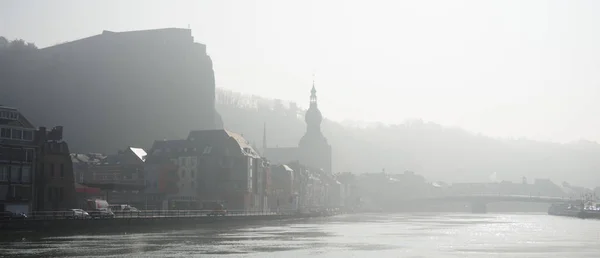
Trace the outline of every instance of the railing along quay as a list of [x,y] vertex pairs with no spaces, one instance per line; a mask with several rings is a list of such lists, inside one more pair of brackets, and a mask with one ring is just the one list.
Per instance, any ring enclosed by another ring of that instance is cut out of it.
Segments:
[[138,211],[121,211],[113,212],[114,216],[106,214],[99,216],[102,218],[93,218],[90,216],[77,215],[71,211],[51,211],[33,212],[28,214],[26,218],[12,217],[1,217],[0,221],[7,220],[23,220],[27,221],[36,220],[72,220],[95,219],[143,219],[166,218],[180,218],[203,217],[213,216],[220,217],[245,216],[282,216],[295,214],[292,212],[282,212],[260,211],[234,210],[227,210],[226,212],[209,210],[142,210]]
[[51,234],[61,234],[67,232],[81,234],[86,234],[90,232],[133,232],[155,228],[188,228],[207,224],[232,222],[237,223],[248,223],[252,221],[308,218],[329,216],[339,214],[339,211],[323,209],[324,210],[313,210],[300,212],[295,210],[291,211],[256,211],[230,210],[226,212],[210,210],[151,210],[116,212],[113,217],[96,218],[75,216],[73,212],[68,211],[38,212],[33,212],[26,217],[4,217],[4,220],[0,219],[0,231],[9,232],[23,232]]

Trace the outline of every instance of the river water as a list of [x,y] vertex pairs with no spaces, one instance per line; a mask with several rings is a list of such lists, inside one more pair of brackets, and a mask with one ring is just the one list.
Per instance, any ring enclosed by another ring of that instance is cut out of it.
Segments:
[[343,215],[325,218],[265,222],[249,225],[215,225],[187,230],[121,234],[26,238],[21,240],[0,242],[0,257],[287,257],[490,257],[600,257],[600,221],[548,216],[542,213],[504,214],[479,214],[407,213],[403,214],[381,214]]

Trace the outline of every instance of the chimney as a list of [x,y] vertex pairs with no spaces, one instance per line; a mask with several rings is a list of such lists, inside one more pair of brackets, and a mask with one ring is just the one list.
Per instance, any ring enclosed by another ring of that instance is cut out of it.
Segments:
[[63,127],[61,126],[55,126],[50,132],[48,136],[48,138],[49,140],[58,141],[62,140],[63,136]]
[[36,143],[41,144],[45,142],[46,142],[47,135],[46,131],[46,127],[39,127],[37,132],[35,134],[35,139],[34,139]]

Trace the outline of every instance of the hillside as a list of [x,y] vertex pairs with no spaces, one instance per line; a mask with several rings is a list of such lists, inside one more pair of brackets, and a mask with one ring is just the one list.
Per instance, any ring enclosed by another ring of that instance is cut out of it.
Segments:
[[[305,130],[302,110],[295,104],[252,96],[246,96],[223,89],[215,89],[211,58],[206,55],[205,47],[186,38],[182,46],[176,47],[157,43],[138,46],[134,52],[127,48],[108,53],[108,48],[95,47],[96,51],[88,51],[94,45],[65,45],[52,51],[39,49],[22,41],[10,43],[0,37],[0,104],[18,107],[38,126],[64,125],[66,139],[74,152],[113,152],[128,145],[148,148],[155,139],[173,139],[185,137],[190,130],[221,125],[213,104],[221,115],[225,128],[241,133],[258,147],[262,147],[263,123],[267,125],[268,146],[296,146]],[[385,170],[390,173],[411,170],[429,179],[450,182],[489,181],[492,174],[499,180],[519,181],[524,175],[531,181],[535,178],[549,178],[556,182],[567,181],[574,184],[592,187],[600,184],[600,145],[592,142],[561,144],[523,140],[496,139],[421,121],[411,121],[398,125],[380,125],[361,128],[324,120],[323,131],[332,147],[334,171],[373,172]]]
[[[591,187],[600,185],[600,159],[600,147],[597,143],[584,141],[566,144],[533,141],[521,139],[497,139],[475,134],[456,128],[449,128],[416,120],[397,125],[380,125],[356,127],[325,120],[323,124],[323,132],[333,147],[334,171],[371,172],[378,172],[384,169],[390,173],[412,170],[431,180],[440,180],[448,182],[490,182],[494,173],[497,180],[509,180],[519,183],[524,175],[531,183],[536,178],[548,178],[558,183],[565,181],[575,184]],[[247,139],[261,147],[264,121],[267,125],[267,138],[269,146],[295,146],[305,130],[303,112],[293,103],[286,105],[279,100],[270,100],[254,96],[246,96],[230,91],[217,89],[217,109],[223,118],[225,126],[229,129],[243,133]]]

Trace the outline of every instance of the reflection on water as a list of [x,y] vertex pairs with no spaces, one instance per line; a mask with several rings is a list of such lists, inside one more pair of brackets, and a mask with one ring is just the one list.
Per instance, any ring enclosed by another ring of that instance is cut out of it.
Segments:
[[225,257],[373,257],[455,257],[600,257],[600,221],[554,217],[543,214],[432,214],[403,214],[347,215],[326,218],[286,221],[274,221],[251,225],[222,225],[185,230],[109,235],[97,235],[32,238],[0,243],[0,256],[7,257]]

